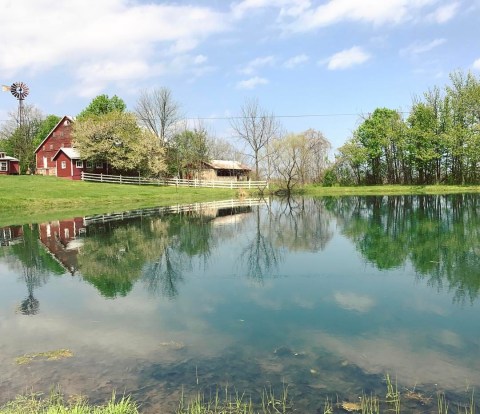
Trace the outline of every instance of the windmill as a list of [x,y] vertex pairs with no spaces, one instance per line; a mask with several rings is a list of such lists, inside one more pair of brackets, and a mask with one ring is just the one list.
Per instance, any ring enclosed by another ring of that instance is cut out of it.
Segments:
[[24,99],[28,96],[29,90],[28,86],[23,82],[15,82],[10,86],[2,85],[2,91],[10,91],[13,96],[17,99],[19,103],[18,110],[18,123],[21,128],[24,122],[24,108],[23,103]]

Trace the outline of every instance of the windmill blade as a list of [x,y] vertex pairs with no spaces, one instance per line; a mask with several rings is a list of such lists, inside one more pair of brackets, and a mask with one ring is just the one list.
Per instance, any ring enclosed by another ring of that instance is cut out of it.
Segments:
[[29,90],[28,86],[23,82],[16,82],[11,85],[10,90],[13,96],[15,96],[18,100],[22,100],[26,98],[27,95],[28,97]]

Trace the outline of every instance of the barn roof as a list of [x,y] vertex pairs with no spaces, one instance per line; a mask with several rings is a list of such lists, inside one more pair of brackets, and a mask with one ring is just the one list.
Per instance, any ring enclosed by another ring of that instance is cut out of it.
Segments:
[[251,168],[237,161],[225,160],[211,160],[207,162],[204,163],[214,169],[218,170],[219,169],[236,170],[251,171]]
[[37,153],[39,149],[43,146],[44,142],[48,139],[60,124],[66,120],[67,120],[70,122],[74,122],[74,121],[73,117],[69,116],[63,116],[60,120],[49,133],[42,141],[35,150],[35,153]]
[[61,151],[62,152],[67,155],[67,157],[71,159],[72,160],[81,159],[79,152],[74,148],[66,147],[64,148],[60,148],[56,153],[53,158],[55,161]]

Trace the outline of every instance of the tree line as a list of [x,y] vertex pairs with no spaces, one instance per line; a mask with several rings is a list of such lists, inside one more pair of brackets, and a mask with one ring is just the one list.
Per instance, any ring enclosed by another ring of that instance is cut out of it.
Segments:
[[365,117],[350,139],[340,148],[334,164],[326,172],[324,184],[362,185],[377,184],[405,184],[422,185],[443,183],[460,185],[478,183],[480,178],[480,79],[469,73],[457,72],[450,73],[450,83],[442,88],[435,87],[424,93],[422,97],[415,97],[407,117],[398,111],[386,108],[378,108],[372,113]]
[[[76,117],[73,126],[73,143],[83,159],[94,163],[107,162],[111,170],[150,176],[165,175],[186,178],[194,177],[204,162],[214,159],[233,160],[252,167],[252,178],[275,179],[283,184],[289,192],[295,185],[320,181],[328,161],[328,152],[332,146],[320,131],[310,129],[301,133],[286,133],[274,115],[261,107],[257,99],[247,99],[241,108],[240,116],[231,118],[230,125],[234,140],[216,137],[201,120],[194,122],[186,120],[182,113],[181,107],[167,87],[141,91],[133,111],[128,111],[125,102],[117,96],[98,95]],[[35,171],[34,151],[61,118],[55,115],[44,116],[35,106],[25,105],[24,125],[20,128],[16,113],[12,112],[9,119],[0,128],[0,149],[20,159],[22,173]]]

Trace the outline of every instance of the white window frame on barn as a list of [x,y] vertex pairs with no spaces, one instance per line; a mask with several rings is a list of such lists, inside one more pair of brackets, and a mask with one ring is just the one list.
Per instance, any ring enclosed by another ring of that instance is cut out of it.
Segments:
[[61,169],[66,169],[66,161],[61,161]]
[[89,169],[93,168],[93,162],[91,161],[86,161],[86,168],[90,168]]
[[8,171],[8,163],[6,161],[2,161],[1,163],[0,161],[0,171],[4,171],[2,172]]
[[76,160],[76,168],[83,168],[83,161],[81,160]]

